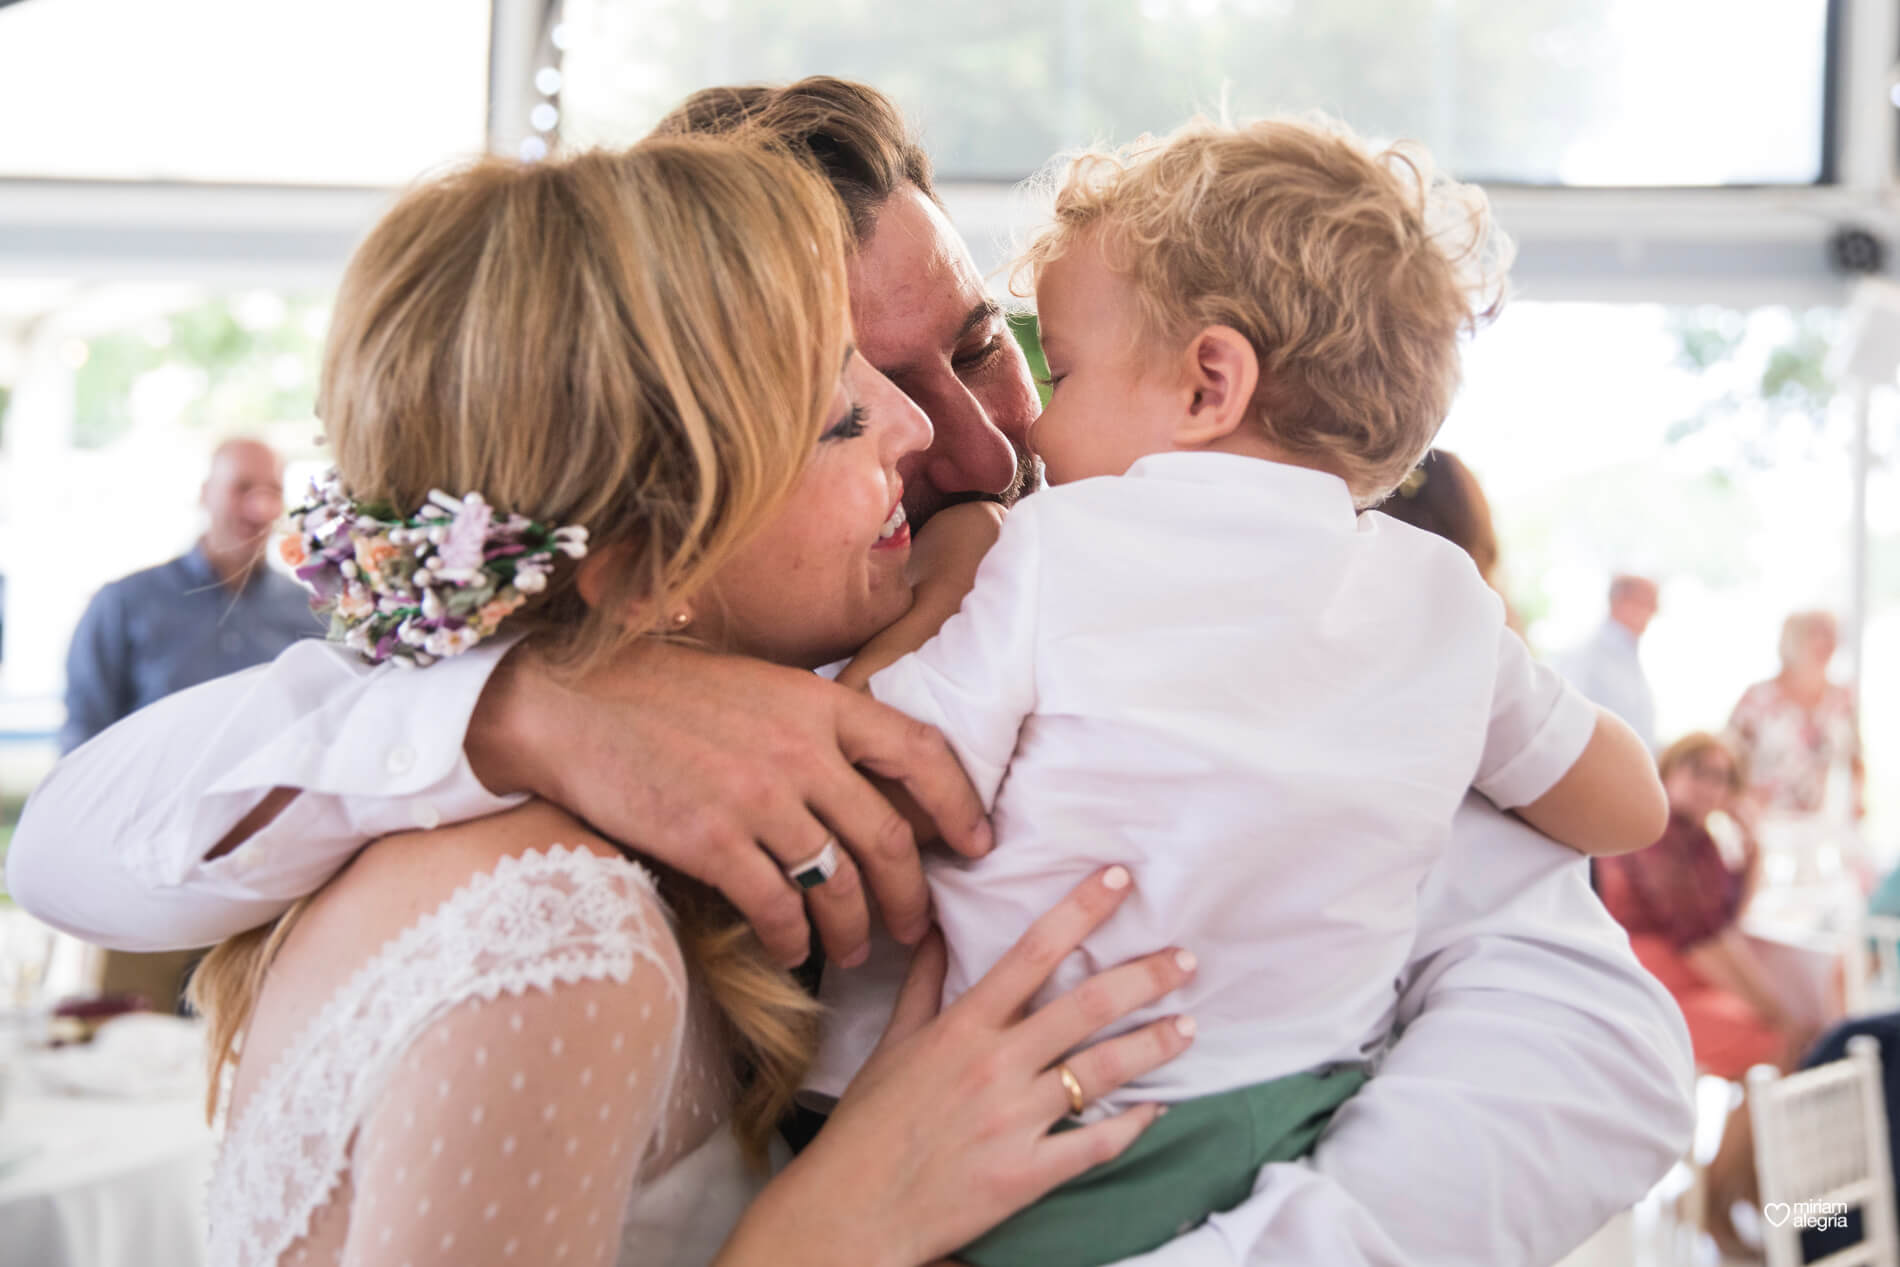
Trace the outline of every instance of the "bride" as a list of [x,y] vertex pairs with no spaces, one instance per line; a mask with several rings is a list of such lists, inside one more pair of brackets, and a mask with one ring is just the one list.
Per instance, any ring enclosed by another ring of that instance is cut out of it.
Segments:
[[[1031,1016],[1022,1010],[1053,966],[1126,896],[1133,880],[1118,867],[1097,875],[1044,917],[979,986],[937,1017],[941,946],[921,948],[885,1042],[814,1144],[770,1180],[775,1133],[816,1041],[817,1009],[716,893],[642,862],[554,806],[529,801],[492,818],[440,829],[418,804],[416,833],[383,839],[281,919],[215,949],[193,987],[212,1023],[213,1095],[226,1131],[211,1190],[211,1260],[222,1267],[312,1264],[921,1264],[936,1259],[1132,1141],[1158,1111],[1151,1105],[1067,1134],[1048,1135],[1079,1084],[1092,1098],[1178,1054],[1187,1040],[1165,1021],[1068,1056],[1097,1028],[1179,986],[1186,974],[1170,950],[1112,970]],[[329,605],[338,654],[425,664],[492,636],[519,636],[547,663],[577,673],[674,636],[807,668],[844,657],[909,606],[897,461],[930,438],[922,413],[849,347],[844,231],[832,194],[799,164],[746,142],[670,138],[533,166],[490,160],[416,188],[382,220],[353,258],[337,302],[318,404],[337,458],[337,475],[298,516],[286,553]]]

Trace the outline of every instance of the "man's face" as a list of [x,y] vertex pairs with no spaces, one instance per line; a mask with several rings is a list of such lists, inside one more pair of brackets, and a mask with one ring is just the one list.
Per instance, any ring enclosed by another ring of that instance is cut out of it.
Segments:
[[924,451],[909,455],[898,468],[905,484],[904,505],[913,529],[944,505],[982,495],[1000,495],[1011,501],[1026,483],[1028,429],[1038,413],[1038,403],[1026,361],[1007,328],[1001,308],[986,294],[967,247],[939,208],[914,187],[906,187],[881,208],[871,235],[861,244],[852,263],[850,281],[856,340],[860,353],[920,407],[934,428],[934,439]]
[[1642,636],[1659,610],[1659,589],[1650,582],[1636,582],[1629,585],[1613,605],[1612,616],[1638,637]]
[[282,467],[273,450],[260,443],[239,440],[219,448],[202,492],[202,502],[209,515],[207,542],[216,553],[232,555],[251,550],[262,551],[275,524],[284,511]]

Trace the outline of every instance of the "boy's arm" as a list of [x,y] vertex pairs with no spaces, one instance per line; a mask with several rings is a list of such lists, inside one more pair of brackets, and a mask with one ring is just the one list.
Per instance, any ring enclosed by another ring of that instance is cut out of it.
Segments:
[[1501,625],[1490,721],[1474,787],[1502,809],[1515,810],[1539,830],[1583,853],[1598,855],[1623,853],[1653,845],[1667,824],[1667,808],[1651,754],[1629,727],[1586,699],[1551,668],[1535,660],[1516,634]]
[[1608,711],[1599,709],[1593,733],[1581,756],[1549,791],[1517,809],[1518,814],[1541,832],[1591,856],[1610,856],[1644,848],[1658,841],[1668,822],[1668,806],[1651,753],[1631,728]]
[[871,675],[925,644],[958,609],[972,586],[983,558],[999,536],[1005,512],[1000,504],[986,500],[962,503],[940,510],[919,533],[913,548],[910,571],[916,579],[911,609],[869,641],[837,676],[835,681],[854,689],[866,689]]

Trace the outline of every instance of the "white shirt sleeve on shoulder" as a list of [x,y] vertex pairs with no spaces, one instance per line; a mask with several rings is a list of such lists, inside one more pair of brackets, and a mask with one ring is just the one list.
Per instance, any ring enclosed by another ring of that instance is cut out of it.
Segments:
[[1040,545],[1034,508],[1027,501],[1008,515],[998,538],[981,563],[973,587],[958,610],[926,645],[874,675],[869,684],[875,698],[939,729],[949,741],[988,811],[1016,746],[1019,729],[1036,704],[1035,641],[1039,615]]
[[1432,870],[1421,896],[1420,935],[1399,1002],[1402,1034],[1367,1087],[1340,1110],[1312,1158],[1300,1165],[1271,1165],[1261,1172],[1252,1198],[1157,1251],[1128,1262],[1146,1267],[1235,1267],[1321,1261],[1345,1267],[1465,1267],[1480,1263],[1546,1265],[1566,1254],[1617,1212],[1637,1202],[1685,1151],[1693,1128],[1693,1061],[1686,1029],[1674,1002],[1635,961],[1624,936],[1589,889],[1586,860],[1472,796],[1457,815],[1449,854]]
[[1526,805],[1547,793],[1580,758],[1594,731],[1597,708],[1550,666],[1537,661],[1514,631],[1501,627],[1491,717],[1475,786],[1503,810]]
[[[512,642],[501,640],[417,672],[390,664],[373,668],[341,648],[315,641],[298,642],[271,663],[167,697],[122,721],[62,759],[30,798],[7,855],[7,890],[30,913],[57,928],[108,948],[145,952],[209,944],[271,919],[329,878],[366,842],[381,835],[486,815],[522,800],[494,796],[476,779],[461,749],[467,725],[488,678]],[[274,821],[218,860],[205,857],[262,797],[279,786],[301,792]]]

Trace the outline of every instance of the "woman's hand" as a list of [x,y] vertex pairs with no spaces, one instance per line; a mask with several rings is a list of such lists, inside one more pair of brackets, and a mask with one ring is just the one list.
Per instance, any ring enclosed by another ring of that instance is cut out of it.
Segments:
[[1130,891],[1130,874],[1118,865],[1095,875],[1034,924],[990,972],[940,1015],[935,1015],[946,961],[941,939],[933,934],[919,949],[883,1041],[848,1089],[821,1135],[760,1195],[718,1261],[722,1265],[850,1262],[868,1267],[915,1267],[948,1254],[1069,1179],[1120,1154],[1163,1110],[1146,1105],[1075,1130],[1051,1135],[1050,1128],[1070,1111],[1069,1095],[1054,1067],[1063,1058],[1090,1101],[1185,1051],[1194,1031],[1188,1017],[1168,1018],[1076,1052],[1087,1037],[1184,984],[1194,969],[1193,955],[1172,948],[1102,972],[1029,1016],[1023,1009],[1057,965],[1121,904]]

